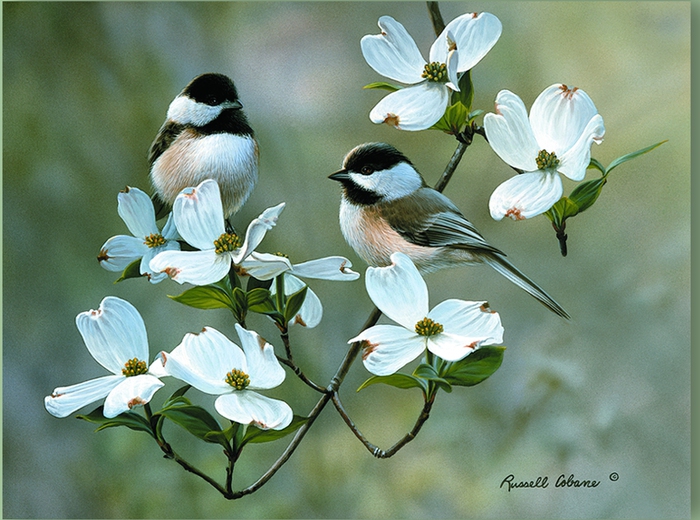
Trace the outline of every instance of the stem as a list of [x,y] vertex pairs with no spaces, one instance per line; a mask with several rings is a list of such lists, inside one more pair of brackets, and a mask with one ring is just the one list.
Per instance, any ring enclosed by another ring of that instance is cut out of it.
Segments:
[[470,143],[459,141],[457,147],[443,173],[434,188],[437,191],[442,192],[451,179],[469,144]]
[[440,12],[438,2],[427,1],[428,12],[430,16],[431,20],[436,36],[440,37],[439,36],[443,31],[445,27],[444,21]]
[[370,452],[374,456],[378,458],[388,458],[397,453],[400,449],[411,441],[416,437],[423,425],[429,417],[429,414],[435,399],[436,394],[434,392],[430,398],[426,400],[423,408],[412,429],[398,441],[389,450],[383,450],[370,442],[366,438],[357,427],[347,413],[340,400],[338,393],[334,391],[332,400],[336,408],[348,426],[355,435]]

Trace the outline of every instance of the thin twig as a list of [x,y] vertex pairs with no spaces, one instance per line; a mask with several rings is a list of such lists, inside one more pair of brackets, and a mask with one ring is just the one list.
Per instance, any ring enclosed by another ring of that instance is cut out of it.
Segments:
[[443,31],[445,27],[445,24],[439,9],[438,2],[427,1],[427,7],[436,36],[439,36]]

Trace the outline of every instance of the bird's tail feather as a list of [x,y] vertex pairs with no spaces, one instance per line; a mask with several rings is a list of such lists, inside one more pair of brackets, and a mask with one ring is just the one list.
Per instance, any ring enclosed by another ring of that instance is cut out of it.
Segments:
[[556,314],[566,319],[571,319],[570,315],[554,300],[542,289],[534,282],[521,272],[507,260],[499,255],[484,255],[484,261],[498,272],[523,289]]

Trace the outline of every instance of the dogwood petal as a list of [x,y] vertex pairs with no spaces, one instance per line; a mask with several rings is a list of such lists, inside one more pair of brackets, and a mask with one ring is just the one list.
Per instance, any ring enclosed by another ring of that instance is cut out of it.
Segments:
[[376,124],[387,123],[401,130],[412,131],[417,131],[429,128],[437,122],[444,114],[447,107],[449,95],[449,90],[445,85],[433,82],[424,82],[414,86],[393,92],[383,98],[370,112],[370,120]]
[[605,133],[605,129],[602,116],[596,114],[590,121],[575,144],[564,153],[560,158],[560,163],[558,171],[574,181],[581,181],[585,176],[590,160],[592,143],[600,144]]
[[391,257],[392,265],[385,267],[368,267],[365,279],[367,292],[374,303],[386,316],[413,332],[416,323],[427,315],[429,310],[428,291],[426,284],[418,270],[408,256],[402,253],[393,253]]
[[140,189],[128,187],[118,194],[118,213],[127,226],[132,235],[136,237],[142,238],[155,233],[159,233],[156,223],[155,216],[155,211],[150,197]]
[[292,269],[292,263],[287,259],[280,256],[267,253],[262,253],[252,252],[248,257],[239,264],[244,273],[262,281],[270,280],[282,273]]
[[253,220],[247,228],[244,242],[241,248],[231,253],[232,257],[234,263],[238,264],[250,255],[265,237],[266,233],[276,225],[279,216],[286,204],[283,202],[274,207],[268,208],[258,217]]
[[[318,297],[311,289],[307,287],[306,295],[301,307],[295,316],[289,320],[289,325],[297,324],[309,328],[315,328],[320,322],[323,315],[323,309],[321,301]],[[286,274],[284,277],[285,288],[284,289],[285,295],[290,295],[300,290],[307,285],[302,281],[291,274]],[[276,284],[272,284],[270,291],[273,296],[277,293]]]
[[549,209],[560,199],[563,192],[563,186],[560,176],[555,172],[547,170],[537,170],[537,171],[520,174],[515,176],[498,186],[491,196],[489,203],[489,207],[492,218],[499,220],[506,216],[518,220],[527,219],[545,212]]
[[279,386],[285,379],[286,373],[275,356],[274,347],[255,332],[246,329],[236,323],[235,326],[247,363],[247,373],[250,379],[250,389],[269,389]]
[[458,51],[459,59],[457,68],[458,72],[463,72],[471,69],[486,55],[499,39],[502,31],[502,25],[498,18],[490,13],[483,12],[478,14],[474,13],[468,13],[458,17],[448,23],[440,35],[432,45],[430,55],[431,62],[436,61],[445,64],[448,52],[454,48]]
[[362,341],[366,342],[362,355],[364,364],[367,370],[376,375],[391,375],[420,355],[426,348],[425,338],[420,336],[413,331],[394,325],[377,325],[364,331],[348,342]]
[[319,279],[339,281],[347,281],[356,280],[360,275],[356,272],[351,270],[352,264],[349,260],[341,256],[330,256],[297,264],[293,266],[293,272],[298,276],[305,278]]
[[201,251],[167,251],[157,254],[149,263],[150,269],[156,273],[165,272],[175,281],[179,283],[190,283],[194,285],[207,285],[218,281],[228,274],[231,264],[231,253],[218,254],[212,249]]
[[163,272],[154,272],[150,265],[151,260],[159,253],[167,251],[180,251],[180,244],[176,241],[168,241],[162,246],[151,248],[147,248],[142,257],[140,265],[140,273],[148,275],[149,281],[152,283],[157,283],[167,278],[167,274]]
[[591,120],[598,112],[590,97],[581,89],[567,87],[566,85],[554,84],[543,91],[537,98],[531,107],[530,116],[530,122],[536,139],[541,149],[553,152],[560,158],[577,142]]
[[157,390],[165,385],[158,378],[148,374],[143,374],[130,377],[125,377],[107,396],[104,403],[103,415],[107,418],[112,418],[131,409],[135,406],[143,405],[149,402]]
[[86,346],[95,360],[108,370],[114,374],[121,375],[121,371],[127,361],[135,357],[139,360],[148,360],[148,346],[146,330],[142,317],[133,305],[126,301],[116,297],[106,297],[101,302],[98,310],[92,310],[81,313],[76,317],[76,324],[82,336]]
[[478,302],[450,299],[442,302],[430,311],[428,317],[443,325],[445,332],[464,337],[477,337],[490,344],[502,344],[504,330],[498,313],[491,311],[486,302],[482,301]]
[[244,353],[238,346],[217,330],[206,326],[203,331],[197,334],[192,333],[185,335],[181,343],[170,353],[161,352],[160,356],[166,373],[183,381],[208,394],[218,395],[234,390],[225,380],[227,373],[234,369],[242,370],[247,375],[249,369]]
[[378,35],[366,35],[361,40],[361,50],[366,61],[375,71],[384,76],[406,84],[414,84],[423,81],[422,75],[426,63],[413,39],[401,24],[389,16],[382,16],[378,22],[382,33]]
[[433,336],[427,338],[427,346],[428,350],[446,361],[456,361],[462,359],[473,352],[485,339],[477,336],[465,336],[444,332],[437,335]]
[[497,113],[489,113],[484,116],[484,127],[489,144],[497,155],[509,165],[524,171],[533,171],[537,169],[536,158],[540,149],[532,131],[525,106],[521,99],[513,93],[507,90],[502,90],[497,95],[495,104]]
[[122,375],[111,375],[94,379],[70,386],[56,388],[51,395],[45,397],[44,403],[47,411],[56,417],[63,418],[68,416],[79,409],[85,406],[105,397],[122,381],[126,378]]
[[220,415],[240,424],[251,424],[262,429],[269,429],[280,430],[288,426],[293,418],[293,412],[289,405],[283,401],[270,398],[248,390],[230,392],[219,397],[215,400],[215,408]]
[[98,260],[103,268],[109,271],[119,272],[124,270],[127,266],[144,255],[149,250],[143,239],[125,235],[119,235],[109,238],[102,247],[98,256]]
[[173,205],[173,216],[179,234],[187,243],[200,250],[214,249],[213,242],[219,238],[225,231],[225,226],[219,186],[214,180],[205,180],[196,187],[190,187],[183,190],[177,197]]

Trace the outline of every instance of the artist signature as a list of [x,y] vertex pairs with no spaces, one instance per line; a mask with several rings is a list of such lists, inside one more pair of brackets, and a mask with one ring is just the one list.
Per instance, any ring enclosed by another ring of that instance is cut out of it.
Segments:
[[[507,489],[508,492],[515,489],[524,488],[537,488],[544,489],[550,487],[550,481],[548,476],[538,476],[533,480],[517,480],[514,474],[508,474],[502,481],[499,487]],[[561,473],[554,482],[554,488],[595,488],[599,486],[602,481],[593,479],[581,479],[572,474],[566,475]],[[612,482],[617,481],[619,477],[617,473],[610,473],[609,478]]]

